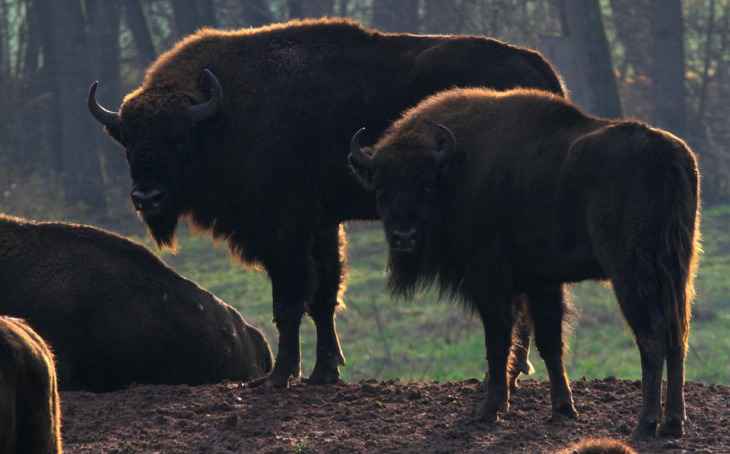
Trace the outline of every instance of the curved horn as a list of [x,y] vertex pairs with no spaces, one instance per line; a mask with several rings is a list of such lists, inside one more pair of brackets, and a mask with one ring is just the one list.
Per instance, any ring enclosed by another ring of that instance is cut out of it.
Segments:
[[89,93],[87,102],[89,110],[93,117],[103,125],[110,129],[114,129],[120,127],[121,120],[118,112],[108,110],[99,104],[96,99],[96,92],[99,82],[95,81],[91,85],[89,89]]
[[358,164],[363,166],[367,168],[372,168],[373,164],[372,157],[362,150],[360,143],[360,138],[367,128],[363,127],[354,133],[351,139],[350,146],[350,159],[355,160]]
[[456,143],[456,139],[454,134],[449,128],[442,124],[430,120],[426,120],[429,124],[437,128],[442,132],[442,136],[438,138],[438,148],[435,152],[436,158],[440,160],[454,150]]
[[209,100],[203,103],[192,106],[189,108],[188,113],[193,122],[196,123],[207,119],[213,116],[218,112],[223,96],[223,90],[218,78],[207,68],[203,70],[202,80],[209,89],[211,96]]

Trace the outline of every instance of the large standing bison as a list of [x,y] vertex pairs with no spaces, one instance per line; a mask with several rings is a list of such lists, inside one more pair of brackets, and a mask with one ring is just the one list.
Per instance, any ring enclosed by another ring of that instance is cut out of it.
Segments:
[[177,222],[182,217],[215,236],[227,240],[233,253],[245,262],[262,264],[272,281],[274,319],[279,332],[278,356],[268,383],[281,387],[300,374],[299,325],[305,311],[311,315],[317,328],[316,361],[310,383],[332,383],[339,379],[338,365],[345,364],[335,329],[334,312],[344,289],[345,236],[340,224],[347,219],[377,219],[374,202],[347,170],[346,150],[352,131],[366,122],[376,135],[403,110],[428,95],[451,86],[536,87],[562,94],[561,82],[549,64],[538,53],[490,39],[471,36],[428,36],[382,33],[340,18],[291,22],[262,28],[234,31],[202,30],[179,43],[150,66],[140,87],[126,96],[117,113],[97,105],[93,84],[88,99],[90,111],[116,141],[125,146],[133,183],[131,199],[160,246],[172,246]]
[[0,286],[3,292],[0,302],[0,313],[23,318],[46,339],[56,353],[60,383],[62,389],[114,390],[132,383],[197,384],[215,382],[227,379],[248,380],[263,376],[270,371],[273,362],[268,344],[261,332],[247,323],[236,310],[173,271],[144,247],[114,234],[86,226],[57,223],[37,223],[0,215]]
[[[20,319],[0,316],[0,451],[4,454],[62,454],[60,403],[53,355],[42,338]],[[0,252],[3,244],[0,240]]]
[[694,154],[683,141],[666,132],[634,121],[611,121],[587,116],[561,97],[535,90],[456,89],[435,95],[408,112],[369,150],[360,148],[355,134],[349,161],[364,184],[374,190],[389,245],[390,285],[394,293],[407,295],[418,286],[437,282],[443,291],[461,299],[479,313],[484,324],[489,374],[488,395],[480,410],[484,419],[495,420],[498,412],[508,408],[509,388],[504,385],[513,318],[510,301],[513,294],[526,292],[537,345],[550,376],[553,413],[576,416],[563,361],[563,284],[588,279],[610,279],[624,315],[634,332],[641,356],[643,403],[636,436],[654,434],[660,417],[662,369],[667,362],[668,386],[662,433],[681,436],[685,418],[684,371],[699,234],[699,174]]

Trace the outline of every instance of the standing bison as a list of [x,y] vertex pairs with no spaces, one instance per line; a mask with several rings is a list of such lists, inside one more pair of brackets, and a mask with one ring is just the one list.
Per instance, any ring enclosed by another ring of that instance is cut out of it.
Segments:
[[[4,454],[62,454],[60,402],[53,356],[50,350],[42,338],[20,319],[0,316],[0,451]],[[0,252],[3,244],[0,239]]]
[[338,365],[345,364],[335,329],[334,314],[344,290],[345,237],[341,222],[353,219],[374,219],[378,216],[372,199],[347,170],[346,151],[352,131],[365,122],[378,134],[405,109],[434,92],[454,86],[537,87],[562,95],[561,81],[548,63],[536,52],[477,36],[424,36],[378,32],[341,18],[299,21],[236,31],[202,30],[183,40],[150,66],[140,87],[126,96],[118,113],[101,107],[95,100],[96,83],[91,88],[88,101],[91,113],[125,149],[133,180],[131,200],[160,247],[173,245],[177,222],[183,218],[217,238],[226,238],[232,252],[245,262],[263,265],[272,282],[274,319],[280,336],[275,368],[266,383],[282,387],[300,374],[299,326],[304,313],[309,313],[317,327],[316,362],[309,383],[333,383],[339,379]]
[[371,150],[359,148],[357,133],[353,138],[349,161],[365,187],[373,188],[389,244],[390,286],[396,294],[409,295],[416,287],[436,282],[444,292],[463,300],[479,314],[484,325],[489,374],[487,399],[480,408],[481,417],[493,421],[509,404],[509,388],[505,384],[513,316],[510,300],[515,293],[526,293],[537,345],[550,377],[553,414],[576,415],[563,361],[564,283],[590,279],[610,279],[624,316],[634,332],[641,357],[643,405],[635,435],[654,435],[660,417],[662,369],[666,360],[668,372],[668,391],[661,433],[681,436],[685,417],[684,395],[684,366],[699,237],[699,174],[694,154],[683,141],[666,132],[632,121],[613,121],[589,117],[562,98],[541,91],[520,89],[501,92],[484,89],[455,89],[428,98],[398,120]]
[[171,384],[197,384],[215,382],[227,379],[248,380],[260,377],[269,372],[273,362],[268,344],[260,331],[246,323],[236,310],[173,271],[144,247],[116,235],[86,226],[57,223],[37,223],[0,215],[0,286],[3,290],[0,313],[22,317],[49,342],[57,355],[60,384],[63,389],[114,390],[132,383]]

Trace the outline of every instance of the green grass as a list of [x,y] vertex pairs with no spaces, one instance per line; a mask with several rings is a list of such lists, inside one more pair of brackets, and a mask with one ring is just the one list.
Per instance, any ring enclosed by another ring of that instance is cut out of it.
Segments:
[[[350,275],[346,310],[339,314],[337,323],[348,364],[342,371],[345,380],[400,378],[406,380],[452,380],[483,376],[485,356],[481,324],[457,304],[439,301],[434,293],[422,293],[410,301],[394,300],[385,291],[385,247],[379,223],[350,225]],[[687,367],[687,379],[718,383],[730,383],[730,212],[730,205],[705,210],[703,220],[704,252],[698,277],[698,297],[695,304]],[[587,282],[573,287],[573,299],[578,313],[566,360],[572,378],[613,376],[632,379],[640,378],[639,356],[630,331],[621,316],[611,290],[608,286]],[[247,271],[230,258],[224,245],[214,246],[207,237],[196,237],[182,231],[178,256],[163,256],[178,272],[196,281],[239,309],[249,321],[262,328],[275,349],[276,333],[271,320],[271,288],[265,273]],[[306,319],[302,332],[303,367],[306,373],[313,367],[314,333],[312,323]],[[530,356],[537,369],[537,378],[545,378],[545,370],[534,347]]]

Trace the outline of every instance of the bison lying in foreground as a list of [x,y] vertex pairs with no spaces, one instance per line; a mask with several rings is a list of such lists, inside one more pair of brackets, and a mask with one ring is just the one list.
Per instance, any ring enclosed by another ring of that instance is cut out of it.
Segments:
[[635,450],[626,444],[619,440],[604,438],[588,438],[579,441],[557,452],[556,454],[638,454]]
[[435,95],[408,112],[369,150],[358,147],[358,133],[353,138],[349,162],[365,186],[374,189],[389,245],[390,287],[395,294],[408,295],[419,286],[437,282],[444,293],[462,299],[479,314],[484,325],[489,375],[487,398],[480,409],[482,418],[493,420],[508,407],[509,389],[505,383],[513,315],[509,299],[516,293],[526,292],[537,345],[550,376],[553,413],[576,416],[563,361],[564,283],[592,279],[610,279],[624,316],[634,332],[641,357],[643,405],[635,435],[654,435],[660,417],[662,369],[666,360],[668,372],[668,389],[662,433],[681,436],[685,419],[684,368],[699,237],[699,174],[694,154],[684,142],[669,133],[634,121],[611,121],[588,116],[562,98],[536,90],[493,91],[486,89],[457,89]]
[[306,310],[317,327],[316,363],[309,379],[310,383],[333,383],[339,379],[338,366],[345,363],[334,325],[335,309],[344,291],[346,239],[340,223],[352,219],[376,219],[375,203],[346,169],[346,149],[353,129],[367,122],[376,137],[398,114],[424,97],[452,86],[487,86],[500,89],[522,86],[546,89],[562,96],[562,84],[550,65],[537,52],[476,36],[426,36],[377,32],[341,18],[293,22],[237,31],[202,30],[179,43],[150,66],[140,87],[126,96],[118,113],[97,105],[94,84],[89,92],[89,109],[115,140],[125,147],[133,182],[131,199],[159,246],[172,246],[179,218],[185,218],[215,237],[227,239],[232,252],[245,262],[263,265],[272,282],[274,319],[280,336],[275,368],[267,384],[287,387],[290,377],[300,377],[300,322]]
[[[60,399],[59,399],[53,355],[43,339],[22,320],[9,317],[0,317],[0,452],[4,454],[62,454]],[[3,244],[0,240],[0,252]]]
[[0,286],[3,290],[0,313],[22,317],[48,341],[57,356],[60,386],[65,389],[112,390],[134,383],[171,384],[200,384],[230,379],[247,380],[262,376],[270,371],[272,362],[269,346],[261,332],[247,323],[236,310],[173,271],[144,247],[114,234],[86,226],[57,223],[37,223],[0,215]]

